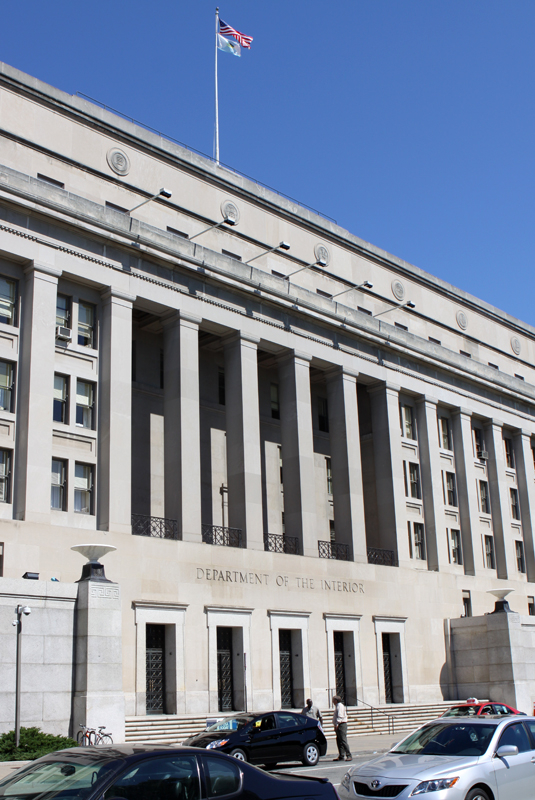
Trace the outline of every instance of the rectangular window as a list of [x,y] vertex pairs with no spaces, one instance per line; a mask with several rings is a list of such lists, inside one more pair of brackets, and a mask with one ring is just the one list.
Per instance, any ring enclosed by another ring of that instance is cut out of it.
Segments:
[[515,469],[515,464],[513,444],[512,440],[508,438],[504,438],[504,446],[505,450],[506,464],[507,468],[511,469]]
[[11,411],[12,407],[13,379],[14,374],[13,365],[9,362],[0,361],[0,410]]
[[428,338],[429,342],[439,345],[441,345],[441,340],[439,340],[435,338],[429,336]]
[[51,508],[62,511],[66,510],[66,478],[67,470],[65,461],[58,459],[52,459],[51,488]]
[[76,425],[83,428],[94,429],[94,385],[88,382],[77,380],[76,399]]
[[468,358],[471,358],[471,353],[470,353],[466,351],[460,350],[459,353],[464,356]]
[[328,495],[332,496],[333,492],[332,473],[332,463],[331,458],[325,458],[326,467],[327,489]]
[[450,472],[446,472],[445,475],[444,487],[445,501],[447,505],[457,507],[458,504],[457,499],[456,482],[456,478],[455,474]]
[[10,450],[0,449],[0,502],[5,503],[11,503],[11,472],[12,454]]
[[473,428],[474,454],[476,458],[481,458],[481,453],[485,451],[485,443],[482,429],[478,428]]
[[499,366],[491,362],[488,362],[488,366],[494,369],[499,370]]
[[329,432],[328,407],[326,398],[318,397],[318,427],[320,431],[325,432]]
[[95,345],[94,339],[95,319],[95,307],[91,304],[83,302],[79,302],[78,311],[78,344],[82,346],[93,348]]
[[219,366],[218,373],[218,403],[224,406],[226,397],[225,396],[225,373],[223,368]]
[[68,377],[55,374],[54,379],[53,408],[53,421],[59,423],[68,424]]
[[279,392],[279,387],[277,383],[271,383],[270,388],[271,417],[275,419],[280,419]]
[[511,516],[513,520],[520,520],[520,511],[518,494],[518,490],[515,488],[510,488]]
[[463,565],[462,552],[461,535],[460,530],[451,529],[450,532],[451,554],[452,563],[460,565]]
[[278,446],[279,469],[280,479],[280,483],[282,486],[283,482],[283,468],[282,451],[282,447]]
[[330,540],[331,544],[336,542],[335,529],[335,523],[333,519],[329,520],[329,526]]
[[439,417],[439,443],[442,449],[450,451],[452,450],[451,435],[450,422],[448,418],[444,417]]
[[514,377],[520,380],[525,381],[525,377],[518,374],[515,374]]
[[408,331],[408,326],[402,324],[397,322],[394,323],[395,327],[396,327],[403,330]]
[[58,188],[64,189],[65,184],[62,182],[44,175],[37,172],[37,178],[42,181]]
[[489,514],[491,513],[490,506],[490,500],[488,482],[480,480],[479,483],[480,505],[480,510],[482,513]]
[[68,328],[70,329],[71,313],[71,300],[68,296],[57,294],[56,319],[56,325]]
[[471,594],[469,590],[463,590],[462,593],[463,613],[462,617],[472,617]]
[[408,464],[408,470],[409,496],[416,499],[421,499],[420,476],[419,468],[419,464],[410,462]]
[[485,563],[487,568],[491,569],[495,569],[494,543],[492,536],[484,536],[485,558]]
[[226,255],[226,256],[235,260],[242,261],[242,256],[234,253],[230,251],[223,249],[221,250],[222,254]]
[[171,233],[182,238],[187,239],[189,238],[188,234],[182,231],[173,228],[169,226],[167,226],[167,232]]
[[0,276],[0,322],[10,325],[15,325],[15,314],[16,294],[17,282]]
[[535,616],[535,597],[531,596],[527,596],[528,608],[528,615],[533,616]]
[[426,556],[425,546],[424,529],[424,525],[421,523],[413,523],[414,547],[414,557],[419,560],[425,560]]
[[358,306],[357,305],[357,310],[362,313],[366,315],[372,316],[372,311],[369,310],[365,308]]
[[332,294],[328,293],[318,288],[317,287],[316,292],[319,296],[324,297],[330,299],[332,299]]
[[524,549],[522,541],[516,540],[515,543],[516,560],[517,564],[517,569],[519,573],[526,573],[524,554]]
[[413,410],[411,406],[402,404],[400,406],[401,432],[402,437],[403,437],[413,440],[416,440],[413,414]]
[[74,497],[74,509],[76,513],[92,514],[93,473],[93,467],[90,465],[75,463],[75,470]]

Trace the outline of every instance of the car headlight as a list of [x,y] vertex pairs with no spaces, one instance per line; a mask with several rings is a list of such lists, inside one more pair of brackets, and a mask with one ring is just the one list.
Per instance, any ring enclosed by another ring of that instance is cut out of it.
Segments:
[[223,746],[228,743],[229,739],[224,739],[222,740],[217,740],[213,741],[206,746],[206,749],[212,749]]
[[347,791],[351,790],[350,789],[350,773],[348,770],[344,776],[341,782],[341,786]]
[[459,778],[457,775],[457,777],[425,781],[418,784],[409,796],[415,796],[424,793],[444,790],[453,787],[458,782]]

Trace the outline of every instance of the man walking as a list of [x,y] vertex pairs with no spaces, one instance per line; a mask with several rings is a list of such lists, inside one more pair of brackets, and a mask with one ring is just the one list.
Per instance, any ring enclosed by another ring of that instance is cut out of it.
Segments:
[[318,707],[314,704],[310,698],[306,700],[306,705],[303,709],[302,714],[312,718],[318,721],[320,729],[323,723],[321,712]]
[[347,741],[347,713],[346,708],[341,699],[338,695],[333,695],[332,702],[335,708],[333,715],[333,724],[336,735],[337,746],[339,754],[335,761],[352,761],[352,756]]

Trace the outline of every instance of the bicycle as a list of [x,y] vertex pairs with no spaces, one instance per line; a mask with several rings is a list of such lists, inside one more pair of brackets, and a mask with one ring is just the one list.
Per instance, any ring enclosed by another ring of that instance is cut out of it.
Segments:
[[103,733],[106,726],[99,726],[98,731],[99,732],[95,732],[95,740],[94,744],[99,745],[103,744],[104,745],[108,745],[113,744],[113,739],[111,733]]
[[79,746],[85,747],[92,746],[95,742],[96,734],[97,736],[95,728],[90,728],[80,723],[80,729],[77,733],[77,742]]

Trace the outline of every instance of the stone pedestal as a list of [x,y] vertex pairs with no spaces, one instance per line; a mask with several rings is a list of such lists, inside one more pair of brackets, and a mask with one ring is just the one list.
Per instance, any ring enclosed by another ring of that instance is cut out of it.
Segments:
[[75,688],[73,708],[73,727],[75,736],[81,723],[91,727],[106,726],[106,731],[111,733],[115,743],[125,742],[125,716],[122,671],[122,634],[120,589],[118,584],[98,581],[81,581],[78,585],[78,595],[76,607],[76,643]]

